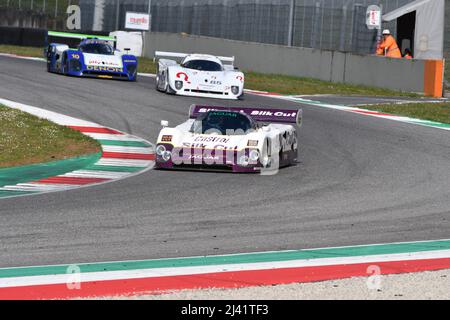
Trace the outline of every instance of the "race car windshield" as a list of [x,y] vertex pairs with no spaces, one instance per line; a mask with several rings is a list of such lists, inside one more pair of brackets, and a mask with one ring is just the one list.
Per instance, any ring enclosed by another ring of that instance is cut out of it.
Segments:
[[208,134],[215,133],[223,135],[241,135],[246,133],[250,130],[254,128],[252,121],[244,115],[237,112],[219,111],[211,111],[207,113],[200,115],[194,122],[191,128],[191,132],[199,134]]
[[221,65],[213,61],[203,60],[191,60],[184,63],[183,63],[182,67],[201,71],[221,71],[223,70]]
[[114,50],[109,44],[103,43],[88,43],[80,46],[80,51],[85,53],[96,54],[108,55],[112,55],[114,54]]

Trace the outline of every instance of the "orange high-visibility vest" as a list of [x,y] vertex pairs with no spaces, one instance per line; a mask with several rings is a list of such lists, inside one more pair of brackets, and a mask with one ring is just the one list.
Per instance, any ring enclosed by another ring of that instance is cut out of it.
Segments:
[[394,58],[402,58],[402,56],[399,48],[396,42],[396,41],[392,35],[389,35],[386,39],[381,42],[377,48],[376,54],[379,55]]

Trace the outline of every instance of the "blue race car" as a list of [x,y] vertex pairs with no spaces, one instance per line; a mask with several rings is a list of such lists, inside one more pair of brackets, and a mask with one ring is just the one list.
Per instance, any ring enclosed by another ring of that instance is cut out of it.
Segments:
[[129,80],[130,81],[136,81],[137,75],[137,59],[134,55],[124,54],[115,48],[116,39],[112,37],[58,32],[49,31],[47,35],[47,44],[45,52],[47,61],[47,72],[59,73],[67,75],[100,78]]

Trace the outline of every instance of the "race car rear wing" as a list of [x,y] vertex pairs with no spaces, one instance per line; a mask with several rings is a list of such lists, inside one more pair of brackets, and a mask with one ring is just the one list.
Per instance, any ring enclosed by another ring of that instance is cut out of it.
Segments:
[[[168,52],[160,51],[155,51],[154,58],[154,59],[165,58],[175,58],[181,60],[183,59],[190,54],[184,53]],[[233,57],[215,56],[224,63],[234,64],[235,59],[233,55]]]
[[199,105],[194,104],[190,106],[189,116],[192,120],[198,117],[198,116],[209,111],[215,110],[218,111],[238,111],[244,113],[249,116],[253,119],[258,122],[275,123],[286,123],[295,124],[301,127],[302,119],[302,109],[277,109],[259,108],[247,107],[243,108],[239,107],[208,106]]
[[71,48],[76,48],[83,40],[88,39],[97,39],[107,41],[112,44],[115,49],[116,47],[116,38],[107,36],[99,35],[93,35],[74,33],[64,32],[48,31],[46,37],[46,46],[52,43],[64,44],[69,46]]

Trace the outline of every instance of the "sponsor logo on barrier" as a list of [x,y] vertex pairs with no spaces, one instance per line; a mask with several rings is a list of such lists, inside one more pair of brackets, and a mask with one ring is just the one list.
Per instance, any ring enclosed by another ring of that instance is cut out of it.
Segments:
[[125,21],[125,28],[128,29],[147,31],[150,29],[150,20],[151,18],[149,14],[140,13],[134,12],[126,12]]
[[[68,15],[66,23],[66,26],[68,30],[77,30],[81,29],[81,10],[79,6],[77,5],[69,5],[67,8],[66,12]],[[45,8],[45,3],[44,6]]]

